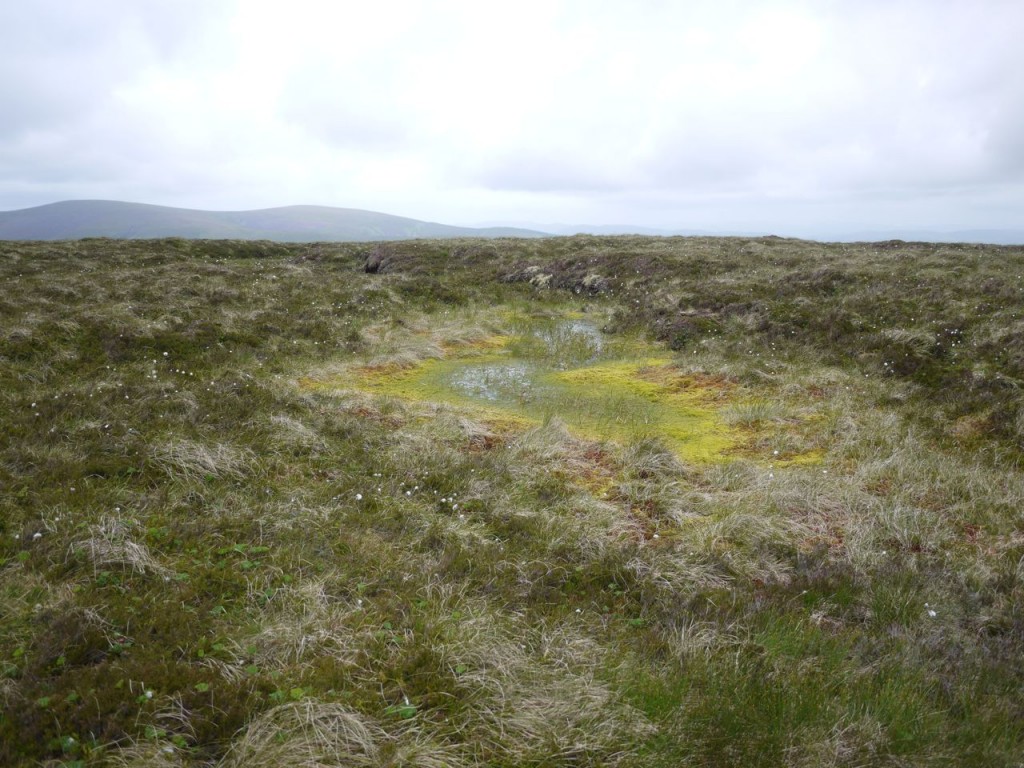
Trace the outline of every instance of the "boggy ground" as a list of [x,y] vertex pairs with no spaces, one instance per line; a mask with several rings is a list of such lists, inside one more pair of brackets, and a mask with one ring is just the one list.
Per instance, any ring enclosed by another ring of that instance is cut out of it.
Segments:
[[[831,245],[774,239],[577,238],[532,241],[413,242],[378,246],[166,241],[0,244],[0,650],[0,765],[123,765],[1017,765],[1024,748],[1022,442],[1021,249],[900,243]],[[654,406],[700,391],[695,407],[728,442],[697,454],[660,432]],[[576,420],[597,395],[599,419]]]
[[[728,379],[679,370],[663,346],[629,334],[604,339],[594,315],[518,317],[512,310],[462,313],[447,320],[459,330],[453,339],[437,338],[429,317],[417,319],[400,352],[376,355],[371,361],[330,366],[301,380],[301,387],[322,392],[355,390],[427,404],[448,403],[489,426],[504,425],[524,430],[558,418],[578,437],[628,444],[654,438],[685,462],[723,461],[742,452],[756,457],[768,441],[780,445],[762,457],[776,463],[817,461],[819,452],[810,448],[794,449],[793,445],[805,422],[818,414],[805,403],[786,409],[782,396],[774,392],[772,404],[741,394],[741,388]],[[500,333],[487,334],[485,329],[503,326]]]

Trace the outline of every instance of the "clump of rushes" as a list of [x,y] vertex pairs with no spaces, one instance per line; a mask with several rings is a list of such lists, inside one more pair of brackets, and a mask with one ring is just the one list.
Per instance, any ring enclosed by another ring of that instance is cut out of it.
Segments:
[[[367,244],[282,244],[171,240],[0,244],[0,754],[2,765],[130,766],[391,765],[1016,765],[1024,751],[1021,535],[1024,345],[1020,315],[1024,249],[966,245],[813,243],[783,239],[583,237],[525,240],[390,243],[387,271],[367,274]],[[729,440],[706,452],[680,450],[681,435],[659,431],[665,403],[686,404]],[[419,388],[366,384],[428,369],[442,372]]]

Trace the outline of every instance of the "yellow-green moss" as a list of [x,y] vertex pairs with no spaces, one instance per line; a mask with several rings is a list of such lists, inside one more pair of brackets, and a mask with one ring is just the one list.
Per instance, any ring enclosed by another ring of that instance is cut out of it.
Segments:
[[553,415],[563,420],[572,430],[585,437],[625,442],[644,437],[660,437],[682,458],[694,461],[708,461],[722,458],[744,435],[721,422],[714,408],[702,404],[710,399],[707,387],[671,385],[645,379],[642,374],[652,368],[669,366],[667,358],[645,358],[638,361],[619,361],[559,372],[535,371],[534,378],[543,395],[535,400],[486,400],[460,392],[450,384],[454,376],[473,365],[514,363],[516,359],[492,351],[455,358],[426,360],[413,366],[380,366],[357,368],[348,376],[304,383],[311,388],[326,389],[347,386],[375,394],[419,402],[446,402],[466,409],[477,417],[494,422],[536,424]]
[[[496,335],[446,348],[446,357],[412,364],[376,365],[351,369],[346,375],[303,384],[318,389],[351,388],[413,402],[448,403],[500,428],[538,424],[548,417],[558,417],[581,437],[624,443],[643,438],[658,437],[683,460],[707,462],[748,454],[756,437],[763,440],[773,427],[734,423],[723,417],[723,410],[744,405],[736,384],[720,377],[682,374],[657,347],[639,342],[635,347],[636,357],[600,361],[566,370],[556,370],[558,362],[544,359],[542,342],[531,336]],[[820,455],[807,453],[774,458],[777,463],[804,464],[820,460]],[[606,354],[622,355],[622,347]]]
[[[706,385],[679,375],[666,358],[646,358],[632,361],[618,361],[557,373],[555,378],[585,398],[582,408],[567,421],[589,436],[617,440],[628,440],[643,437],[659,437],[684,460],[709,461],[720,459],[743,438],[742,434],[723,423],[714,408],[706,404],[713,398]],[[658,370],[663,376],[653,378],[649,373]]]
[[443,348],[446,354],[453,357],[474,357],[488,351],[500,350],[508,346],[515,337],[503,334],[494,334],[477,339],[444,345]]

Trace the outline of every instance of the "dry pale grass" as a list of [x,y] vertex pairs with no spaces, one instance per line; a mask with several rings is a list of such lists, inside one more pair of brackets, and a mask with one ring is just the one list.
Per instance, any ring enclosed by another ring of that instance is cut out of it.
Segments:
[[[797,743],[786,750],[786,765],[795,768],[869,768],[880,764],[878,752],[887,739],[884,726],[870,715],[859,718],[846,718],[838,722],[829,730],[802,734]],[[928,764],[914,760],[913,765]],[[942,763],[938,760],[929,762],[937,765]]]
[[557,418],[551,418],[543,425],[527,430],[516,437],[510,444],[504,457],[509,471],[518,479],[522,476],[535,474],[539,466],[549,471],[558,470],[570,476],[580,476],[588,469],[588,464],[584,456],[586,443],[572,435],[563,421]]
[[[0,638],[5,630],[14,625],[16,617],[48,611],[57,611],[65,609],[74,602],[75,584],[67,582],[55,584],[46,579],[45,575],[28,570],[23,563],[15,561],[4,564],[0,569]],[[85,619],[99,618],[98,613],[91,609],[85,609],[80,612]]]
[[144,543],[133,540],[130,534],[131,525],[129,521],[109,516],[103,516],[98,523],[89,528],[89,534],[86,538],[76,540],[71,544],[70,553],[83,553],[93,565],[94,571],[114,567],[143,574],[151,573],[164,576],[171,575],[173,571],[158,561],[152,554]]
[[235,740],[226,755],[218,764],[219,768],[278,768],[285,765],[300,768],[313,768],[371,766],[381,766],[381,748],[388,740],[388,736],[376,721],[340,705],[307,699],[280,705],[263,713],[253,720]]
[[411,332],[417,335],[425,336],[444,347],[454,347],[478,343],[492,337],[503,325],[490,309],[470,308],[459,312],[445,311],[436,315],[424,314],[414,315],[407,324]]
[[703,554],[685,550],[689,543],[667,549],[645,549],[640,556],[635,557],[626,563],[626,569],[633,574],[639,584],[645,586],[652,595],[660,595],[667,605],[700,591],[725,588],[733,582],[732,574],[723,572],[721,567],[709,561]]
[[457,677],[457,689],[470,712],[466,720],[464,738],[507,762],[526,764],[560,761],[582,765],[612,765],[628,755],[630,747],[653,730],[643,715],[617,699],[608,685],[597,679],[596,673],[605,660],[606,649],[568,625],[524,632],[516,620],[502,620],[487,608],[464,605],[470,615],[466,620],[452,625],[443,652],[462,672]]
[[444,744],[432,738],[418,726],[414,725],[405,728],[397,729],[396,737],[386,760],[382,764],[399,768],[459,768],[472,765],[471,750],[463,745]]
[[18,698],[18,688],[16,682],[9,678],[0,679],[0,708],[5,708],[14,705]]
[[1024,501],[1024,474],[988,464],[982,458],[962,454],[954,458],[887,412],[869,412],[847,421],[844,437],[836,442],[832,473],[804,486],[816,502],[805,510],[809,524],[818,530],[831,529],[831,538],[837,545],[832,552],[864,573],[887,558],[917,553],[934,556],[941,553],[956,554],[962,571],[981,575],[992,572],[994,549],[1016,529],[1013,520]]
[[786,556],[792,543],[806,537],[807,531],[801,526],[783,516],[734,511],[690,528],[686,531],[686,544],[692,551],[711,553],[721,558],[734,578],[765,583],[787,583],[793,566],[792,559]]
[[360,651],[362,618],[360,604],[341,600],[329,594],[326,579],[304,581],[296,585],[278,589],[262,610],[255,623],[260,627],[257,633],[248,639],[247,644],[255,648],[254,657],[259,666],[271,669],[281,669],[307,662],[312,658],[330,657],[336,663],[346,665],[355,663]]
[[163,739],[152,739],[133,742],[112,752],[108,758],[108,764],[117,768],[179,768],[192,763],[187,753],[175,746],[171,741]]
[[267,429],[268,441],[275,447],[291,450],[319,451],[326,447],[326,442],[316,430],[299,420],[283,414],[276,414],[270,418]]
[[431,737],[416,723],[392,724],[386,729],[380,721],[338,705],[307,699],[278,706],[264,713],[247,726],[233,743],[225,758],[218,763],[218,768],[295,766],[299,768],[346,768],[362,766],[397,768],[460,768],[471,763],[466,760],[466,747],[441,742]]
[[413,332],[407,327],[390,325],[382,323],[365,327],[361,332],[362,340],[373,349],[375,354],[365,363],[371,367],[390,366],[407,367],[427,359],[438,359],[446,356],[443,343],[428,332],[418,333]]
[[172,477],[193,481],[201,481],[209,477],[220,478],[241,479],[254,470],[256,461],[255,455],[251,450],[237,447],[227,443],[203,443],[190,440],[180,439],[153,445],[150,449],[150,460]]
[[680,659],[697,658],[709,659],[724,648],[739,646],[742,642],[736,626],[724,625],[714,622],[702,621],[691,618],[685,618],[676,623],[664,633],[672,650]]

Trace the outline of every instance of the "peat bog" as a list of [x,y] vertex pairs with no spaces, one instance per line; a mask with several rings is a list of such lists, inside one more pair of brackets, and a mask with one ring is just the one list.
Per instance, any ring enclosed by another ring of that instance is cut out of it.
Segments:
[[1024,439],[1024,248],[904,242],[829,244],[780,239],[577,237],[534,240],[415,241],[377,245],[168,240],[0,244],[0,765],[102,766],[1018,765],[1024,750],[1024,478],[1020,469]]

